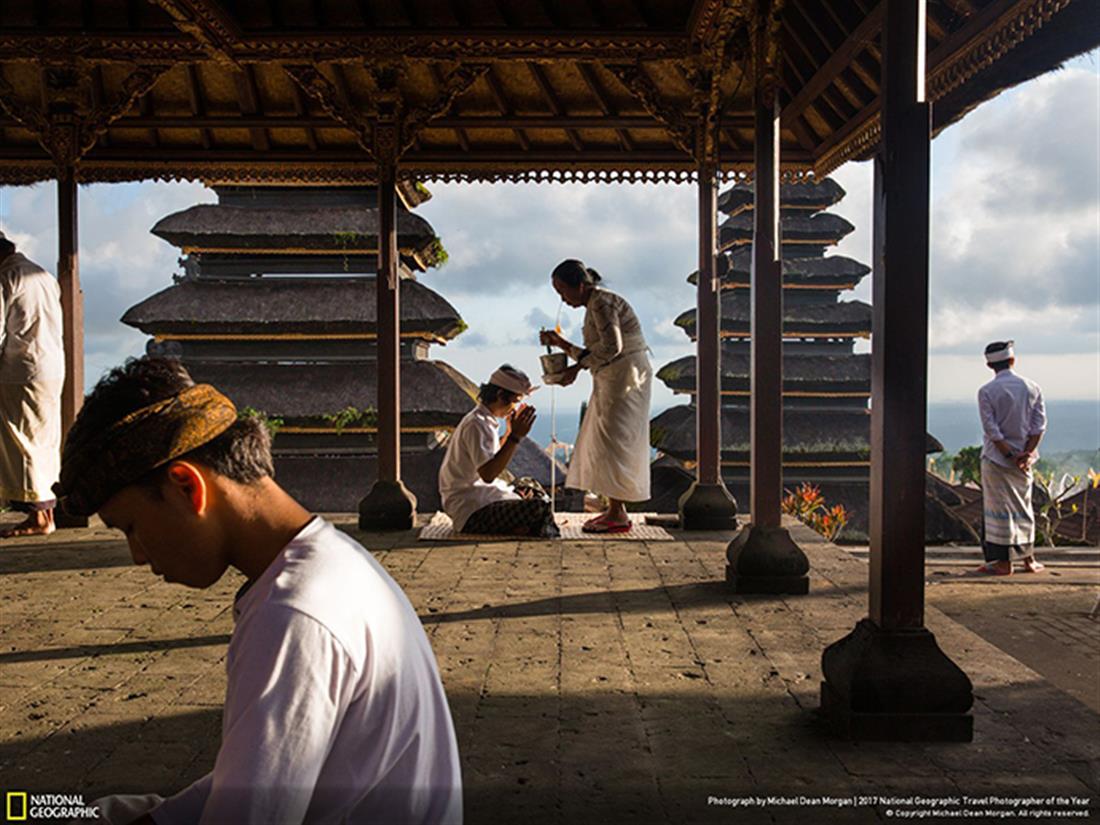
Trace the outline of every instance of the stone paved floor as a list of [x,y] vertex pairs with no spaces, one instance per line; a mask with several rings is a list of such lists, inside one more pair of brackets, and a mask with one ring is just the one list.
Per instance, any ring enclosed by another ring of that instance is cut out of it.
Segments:
[[[967,671],[975,683],[975,743],[965,745],[844,743],[830,739],[817,715],[820,652],[866,614],[866,564],[798,526],[792,527],[814,565],[808,597],[731,597],[722,586],[725,540],[719,535],[692,534],[674,542],[508,542],[478,545],[418,543],[410,534],[360,535],[346,516],[341,525],[371,548],[406,590],[429,632],[451,702],[463,761],[469,823],[759,822],[882,821],[887,807],[815,808],[771,804],[743,812],[708,804],[708,797],[788,796],[1064,796],[1090,799],[1094,819],[1100,788],[1100,716],[931,606],[926,621],[948,654]],[[234,574],[201,593],[161,582],[131,561],[116,533],[94,528],[0,545],[0,787],[96,795],[111,791],[172,791],[208,771],[217,748],[232,595],[240,580]]]

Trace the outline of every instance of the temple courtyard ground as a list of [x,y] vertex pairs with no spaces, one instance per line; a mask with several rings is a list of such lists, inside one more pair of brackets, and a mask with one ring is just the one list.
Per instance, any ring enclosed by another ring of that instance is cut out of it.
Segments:
[[[999,811],[1012,817],[1083,821],[1100,818],[1100,623],[1089,618],[1100,577],[1090,559],[1055,565],[1045,574],[986,580],[959,578],[967,564],[930,553],[927,622],[942,647],[973,679],[975,739],[971,744],[852,743],[834,739],[817,713],[821,649],[848,632],[867,611],[867,565],[859,553],[828,544],[798,524],[791,527],[812,561],[810,594],[802,597],[734,596],[723,587],[726,535],[674,533],[676,541],[425,543],[412,533],[364,534],[347,514],[333,519],[372,550],[403,587],[425,623],[448,692],[462,754],[468,823],[875,822],[943,814],[974,819]],[[112,791],[171,793],[210,770],[217,750],[232,597],[241,580],[234,573],[206,592],[168,585],[133,564],[119,534],[94,526],[42,538],[0,541],[0,789],[98,796]]]

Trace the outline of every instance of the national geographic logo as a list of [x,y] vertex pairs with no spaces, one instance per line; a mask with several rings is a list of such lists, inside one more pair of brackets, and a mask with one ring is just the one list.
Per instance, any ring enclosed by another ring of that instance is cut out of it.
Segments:
[[6,796],[5,814],[7,822],[34,822],[67,821],[75,819],[97,820],[99,814],[99,806],[86,804],[83,795],[65,794],[30,794],[25,791],[7,791]]

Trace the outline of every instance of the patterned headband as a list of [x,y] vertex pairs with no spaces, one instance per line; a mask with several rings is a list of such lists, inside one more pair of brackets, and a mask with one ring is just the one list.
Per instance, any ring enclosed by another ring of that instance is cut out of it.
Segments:
[[74,515],[89,516],[96,512],[117,492],[140,479],[151,471],[213,440],[227,430],[237,419],[236,408],[230,400],[207,383],[188,388],[176,395],[132,412],[105,430],[89,434],[84,438],[67,438],[63,450],[60,480],[52,487],[64,511]]

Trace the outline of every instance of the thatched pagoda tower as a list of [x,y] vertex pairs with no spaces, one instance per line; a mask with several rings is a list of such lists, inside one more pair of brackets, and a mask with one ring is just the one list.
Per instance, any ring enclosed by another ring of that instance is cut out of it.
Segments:
[[[320,511],[354,511],[376,475],[376,294],[373,283],[378,251],[376,188],[215,187],[218,203],[198,205],[162,218],[151,231],[182,250],[183,275],[175,276],[173,285],[129,309],[121,320],[153,336],[146,351],[181,358],[197,381],[214,383],[246,413],[262,414],[277,425],[274,447],[277,480],[308,507]],[[439,509],[437,478],[446,436],[475,403],[476,384],[444,362],[428,358],[430,345],[444,345],[467,327],[451,303],[416,279],[443,257],[442,246],[429,222],[402,207],[398,215],[398,245],[402,263],[401,300],[402,466],[405,483],[417,497],[420,511]],[[513,470],[549,483],[549,460],[527,439],[513,461]],[[405,202],[413,207],[429,197],[424,189],[408,187],[401,193]]]
[[[820,486],[829,503],[842,503],[853,515],[846,535],[852,536],[866,533],[870,460],[869,430],[870,355],[854,352],[855,340],[871,336],[871,306],[859,300],[841,299],[841,294],[856,287],[871,271],[865,265],[845,256],[824,254],[855,228],[847,220],[824,211],[842,198],[845,191],[831,178],[811,183],[783,184],[780,194],[784,292],[783,399],[784,406],[783,465],[785,486],[789,488],[805,480]],[[739,185],[723,192],[717,206],[725,217],[719,225],[721,296],[722,469],[725,482],[738,501],[748,502],[750,440],[749,419],[750,369],[750,280],[753,194],[751,186]],[[691,403],[667,409],[651,421],[651,442],[664,456],[654,468],[654,505],[674,497],[677,485],[685,485],[695,453],[695,409]],[[688,356],[665,365],[656,375],[673,391],[693,396],[696,388],[696,357]],[[696,339],[695,309],[682,313],[675,321],[692,340]],[[679,461],[685,470],[677,475],[674,464]]]

